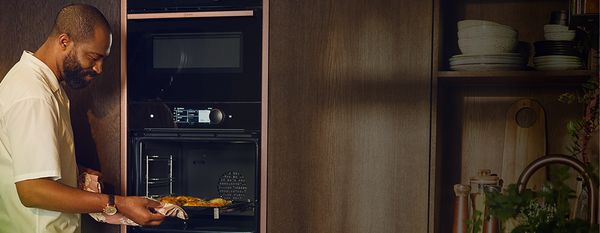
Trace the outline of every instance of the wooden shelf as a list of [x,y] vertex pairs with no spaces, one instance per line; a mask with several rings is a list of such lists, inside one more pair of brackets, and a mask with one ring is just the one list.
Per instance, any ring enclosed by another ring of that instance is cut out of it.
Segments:
[[587,80],[592,76],[599,73],[587,70],[548,71],[526,71],[437,71],[437,77],[440,82],[459,85],[483,85],[487,84],[494,85],[569,85],[577,85]]

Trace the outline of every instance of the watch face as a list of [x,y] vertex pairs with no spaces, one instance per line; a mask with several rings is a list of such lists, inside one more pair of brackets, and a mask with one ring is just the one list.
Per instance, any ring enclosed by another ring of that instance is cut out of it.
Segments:
[[117,211],[116,207],[112,206],[106,206],[104,209],[104,213],[108,215],[113,215],[117,213]]

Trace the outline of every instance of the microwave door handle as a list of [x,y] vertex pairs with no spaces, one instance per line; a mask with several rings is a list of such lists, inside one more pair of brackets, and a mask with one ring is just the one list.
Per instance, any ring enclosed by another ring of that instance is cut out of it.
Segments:
[[254,12],[251,10],[241,10],[237,11],[221,11],[199,12],[182,12],[160,13],[143,13],[127,14],[127,19],[133,20],[140,19],[159,19],[182,18],[206,18],[229,17],[243,17],[254,16]]

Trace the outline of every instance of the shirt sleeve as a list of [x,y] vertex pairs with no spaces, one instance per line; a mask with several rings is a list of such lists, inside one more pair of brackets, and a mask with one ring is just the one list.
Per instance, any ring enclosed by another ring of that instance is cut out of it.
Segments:
[[59,133],[58,124],[58,113],[52,105],[43,99],[33,98],[23,100],[19,101],[10,108],[5,116],[7,137],[9,142],[10,154],[13,161],[14,182],[32,179],[43,178],[50,178],[57,180],[61,178],[59,147],[57,138]]

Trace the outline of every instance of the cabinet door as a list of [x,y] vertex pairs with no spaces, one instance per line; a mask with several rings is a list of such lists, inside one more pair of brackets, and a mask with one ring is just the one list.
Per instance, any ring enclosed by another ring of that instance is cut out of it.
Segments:
[[428,232],[428,218],[431,58],[432,22],[432,1],[388,0],[361,1],[357,0],[306,0],[302,1],[270,1],[269,54],[268,194],[267,231],[273,233],[326,233],[335,232],[356,233],[373,232],[386,233],[409,232]]

